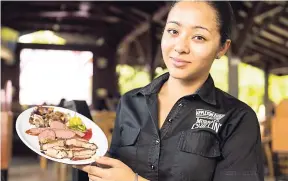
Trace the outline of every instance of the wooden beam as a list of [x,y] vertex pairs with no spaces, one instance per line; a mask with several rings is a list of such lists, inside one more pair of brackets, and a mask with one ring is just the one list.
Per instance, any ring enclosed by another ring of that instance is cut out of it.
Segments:
[[275,24],[272,24],[268,25],[269,30],[274,32],[280,36],[285,39],[288,39],[288,33],[287,28],[282,28],[282,27]]
[[130,11],[135,14],[147,20],[150,18],[150,15],[147,13],[140,10],[136,8],[130,8]]
[[285,9],[285,7],[281,5],[279,5],[255,17],[254,18],[255,23],[260,24],[258,25],[265,23],[264,19],[265,20],[267,18],[275,17],[278,14]]
[[[238,42],[236,46],[238,45],[237,50],[238,55],[241,57],[243,54],[246,46],[250,43],[251,43],[252,39],[252,37],[255,37],[260,35],[263,36],[268,36],[268,32],[265,31],[265,29],[267,29],[269,24],[273,23],[273,22],[277,21],[278,17],[282,15],[284,12],[287,6],[287,2],[284,7],[282,7],[278,10],[277,11],[276,15],[269,19],[268,21],[262,22],[262,20],[261,19],[262,24],[258,30],[259,31],[252,33],[254,34],[250,36],[251,38],[247,38],[243,37],[242,44]],[[253,20],[257,22],[257,17],[254,17]],[[257,2],[259,9],[259,3],[261,2]],[[253,24],[252,24],[250,28],[252,28]],[[246,28],[244,26],[244,32]],[[249,32],[247,29],[247,33],[249,34]],[[275,36],[276,38],[276,35],[272,35]],[[263,5],[263,2],[262,3]],[[282,11],[279,11],[280,10]]]
[[[272,41],[281,45],[284,45],[285,44],[285,40],[279,36],[269,32],[266,30],[260,30],[259,35],[262,37],[264,37],[271,40]],[[255,35],[253,36],[256,36],[258,35],[258,33]]]
[[95,34],[100,33],[102,34],[106,32],[105,31],[104,28],[97,28],[96,26],[94,27],[78,24],[80,25],[63,24],[61,23],[57,25],[56,23],[34,22],[17,22],[13,23],[7,24],[7,26],[12,27],[19,30],[38,29],[47,30],[60,31],[64,31],[83,32],[88,31],[93,32],[94,30]]
[[74,12],[60,11],[45,11],[41,12],[36,12],[18,13],[13,13],[4,17],[5,21],[11,21],[16,19],[40,17],[38,18],[54,18],[55,20],[58,19],[71,19],[88,20],[86,19],[97,21],[105,21],[111,23],[116,23],[121,21],[121,19],[116,16],[96,15],[94,15],[90,13],[85,13],[78,11]]
[[[264,22],[263,23],[261,19],[261,21],[262,23],[260,27],[257,32],[257,33],[254,34],[254,36],[259,35],[265,35],[265,34],[269,36],[269,32],[268,32],[264,30],[270,29],[269,26],[274,23],[279,21],[279,17],[280,17],[284,14],[288,4],[287,2],[285,2],[285,6],[279,6],[279,8],[274,12],[277,12],[272,15],[274,16],[270,15],[268,16],[271,17],[271,18]],[[280,43],[278,36],[270,34],[275,37]]]
[[[134,41],[137,37],[146,32],[149,30],[150,23],[149,20],[145,22],[136,27],[135,29],[126,36],[123,39],[119,45],[119,48],[125,50],[127,50],[129,44]],[[162,7],[155,13],[154,14],[151,19],[152,19],[153,22],[157,22],[161,21],[164,16],[168,13],[171,7],[168,3],[166,5]]]
[[267,55],[274,58],[278,60],[282,63],[288,62],[287,61],[288,57],[286,57],[282,55],[276,53],[266,48],[259,46],[255,44],[250,43],[248,46],[248,47],[253,49],[257,51],[263,53],[261,54]]
[[247,36],[252,28],[254,24],[254,17],[256,17],[259,13],[264,4],[263,2],[259,1],[260,2],[255,2],[255,5],[249,10],[248,15],[249,18],[247,18],[244,24],[244,28],[242,29],[238,35],[238,37],[235,42],[234,47],[237,48],[233,50],[233,53],[241,57],[244,51],[247,44],[250,40]]
[[284,47],[277,44],[268,40],[268,39],[256,36],[256,37],[253,38],[253,41],[256,42],[256,43],[266,47],[270,49],[271,50],[278,52],[284,55],[288,56],[288,52],[286,47],[285,49]]
[[284,63],[280,65],[273,65],[269,67],[270,74],[271,73],[281,76],[282,75],[288,75],[288,62]]
[[288,26],[288,18],[284,17],[279,17],[279,22],[284,25],[287,26]]

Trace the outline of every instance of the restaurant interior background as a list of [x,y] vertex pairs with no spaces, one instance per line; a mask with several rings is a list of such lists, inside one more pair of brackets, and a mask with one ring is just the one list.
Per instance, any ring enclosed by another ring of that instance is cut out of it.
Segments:
[[[72,103],[76,109],[82,106],[86,107],[93,121],[101,127],[110,141],[115,115],[115,109],[120,96],[132,89],[147,85],[151,80],[167,71],[163,62],[159,44],[163,27],[171,4],[165,1],[133,2],[78,2],[74,1],[60,2],[15,2],[1,1],[1,173],[10,181],[43,180],[78,181],[70,166],[55,163],[38,156],[22,143],[15,131],[15,122],[17,117],[21,112],[34,105],[53,105],[66,107],[67,103]],[[287,130],[288,124],[288,16],[287,1],[241,1],[232,3],[237,22],[234,26],[231,51],[226,55],[215,61],[212,67],[211,74],[217,87],[238,98],[252,107],[257,114],[260,123],[265,163],[265,174],[268,179],[288,180],[288,134]]]

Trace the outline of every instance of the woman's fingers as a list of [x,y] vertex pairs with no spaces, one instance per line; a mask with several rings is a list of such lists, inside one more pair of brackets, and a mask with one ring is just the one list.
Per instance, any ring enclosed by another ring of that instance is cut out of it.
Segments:
[[92,175],[90,175],[89,173],[88,178],[89,176],[89,181],[107,181],[109,180],[103,179],[102,178]]
[[105,177],[107,176],[107,172],[108,170],[103,169],[96,166],[86,165],[82,166],[84,165],[78,165],[74,167],[78,169],[79,169],[89,174],[99,177]]
[[116,159],[111,158],[104,156],[97,158],[96,161],[97,163],[107,165],[115,168],[116,167],[120,167],[123,163],[120,161]]

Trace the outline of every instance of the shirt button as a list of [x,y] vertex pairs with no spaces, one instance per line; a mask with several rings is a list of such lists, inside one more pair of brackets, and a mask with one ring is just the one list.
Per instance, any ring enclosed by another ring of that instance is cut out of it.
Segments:
[[153,165],[151,165],[151,169],[154,170],[155,168],[155,166]]
[[160,140],[158,139],[156,139],[155,143],[158,144],[160,143]]

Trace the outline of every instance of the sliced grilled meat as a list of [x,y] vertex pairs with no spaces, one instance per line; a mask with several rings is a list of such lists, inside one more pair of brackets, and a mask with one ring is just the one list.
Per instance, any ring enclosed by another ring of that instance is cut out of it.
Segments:
[[48,128],[32,128],[26,131],[26,133],[30,135],[37,136],[42,132],[45,130],[50,129]]
[[53,148],[58,150],[62,150],[69,151],[67,150],[75,151],[79,151],[84,150],[87,148],[77,147],[71,147],[63,146],[65,147],[59,146],[53,147]]
[[74,139],[70,139],[66,140],[66,145],[69,146],[81,147],[90,149],[95,150],[97,149],[97,146],[95,144],[87,142],[88,141],[83,141],[83,139],[73,138]]
[[66,125],[59,121],[55,121],[51,120],[49,124],[51,128],[60,129],[65,129],[66,127]]
[[85,133],[84,133],[80,131],[70,129],[72,130],[70,131],[74,131],[72,132],[76,133],[77,136],[81,137],[85,136]]
[[38,135],[38,139],[40,143],[45,143],[50,142],[56,139],[56,135],[54,131],[50,129],[47,129],[45,130]]
[[75,161],[88,159],[92,157],[92,155],[84,155],[80,156],[75,156],[70,159],[74,161]]
[[65,139],[69,139],[74,137],[76,135],[73,131],[66,129],[53,129],[53,130],[55,133],[57,138]]
[[74,154],[72,155],[75,157],[80,156],[91,155],[91,156],[95,154],[96,152],[96,150],[86,149],[79,151],[73,151]]
[[42,127],[46,127],[45,124],[45,122],[43,118],[42,117],[42,116],[35,114],[31,115],[31,116],[29,120],[30,124],[37,126],[35,127],[37,128]]
[[46,149],[51,148],[57,146],[65,146],[65,140],[56,140],[45,144],[41,144],[40,147],[41,150],[48,150]]
[[[43,152],[45,153],[45,154],[51,157],[59,159],[66,158],[68,157],[68,153],[65,151],[57,150],[53,148],[49,148]],[[71,157],[74,155],[70,155]]]

